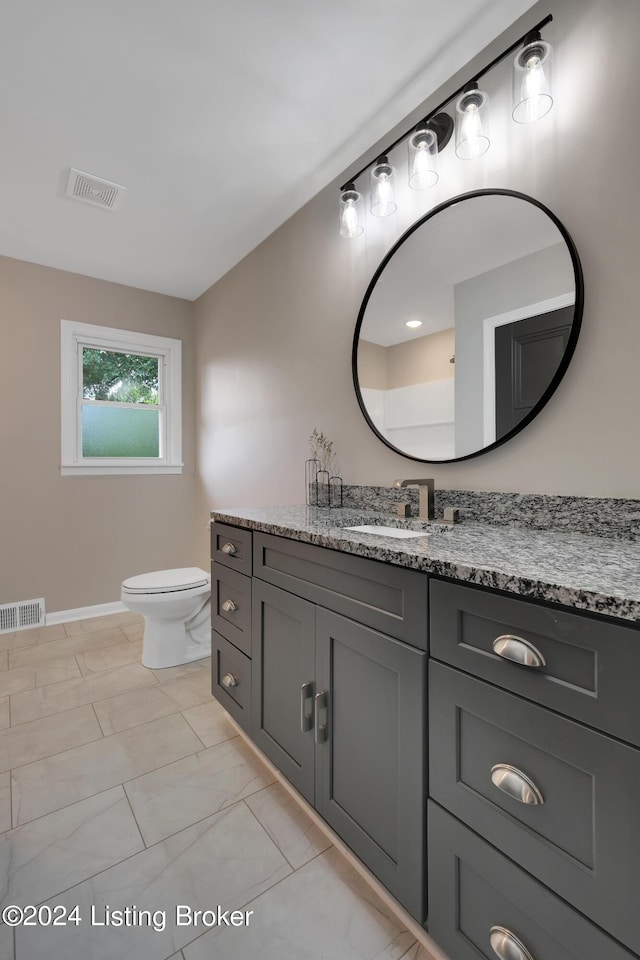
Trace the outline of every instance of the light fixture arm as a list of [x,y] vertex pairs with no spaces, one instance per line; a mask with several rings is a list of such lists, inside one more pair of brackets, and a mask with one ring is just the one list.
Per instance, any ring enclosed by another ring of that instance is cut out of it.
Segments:
[[[461,95],[470,83],[475,83],[503,60],[526,42],[539,38],[540,32],[554,17],[550,14],[520,37],[488,64],[440,103],[427,117],[425,121],[430,128],[434,130],[438,139],[438,150],[443,149],[451,135],[453,128],[453,123],[449,117],[450,127],[447,137],[445,133],[439,135],[436,123],[442,127],[445,122],[441,118],[449,115],[441,113],[445,107]],[[415,122],[408,130],[404,132],[383,150],[379,150],[376,156],[387,155],[397,146],[411,134],[415,127]],[[376,163],[376,158],[368,163],[355,174],[350,177],[340,189],[344,190],[348,184],[353,184],[364,173]]]

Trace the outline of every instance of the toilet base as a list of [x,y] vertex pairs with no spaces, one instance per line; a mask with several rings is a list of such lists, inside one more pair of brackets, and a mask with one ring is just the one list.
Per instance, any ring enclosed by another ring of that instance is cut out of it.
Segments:
[[208,598],[205,603],[195,616],[185,623],[183,619],[170,620],[144,616],[145,625],[143,638],[142,665],[151,669],[162,669],[187,663],[208,657],[211,652],[210,603]]

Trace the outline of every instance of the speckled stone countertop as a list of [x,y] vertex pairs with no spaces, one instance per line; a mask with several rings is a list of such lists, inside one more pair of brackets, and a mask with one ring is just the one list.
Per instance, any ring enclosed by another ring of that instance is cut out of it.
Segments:
[[[268,533],[434,574],[621,619],[640,627],[640,546],[638,542],[550,530],[534,530],[464,521],[454,526],[397,519],[393,515],[303,506],[214,510],[211,518],[221,522]],[[350,531],[345,526],[368,523],[415,529],[425,534],[414,539],[400,539]]]

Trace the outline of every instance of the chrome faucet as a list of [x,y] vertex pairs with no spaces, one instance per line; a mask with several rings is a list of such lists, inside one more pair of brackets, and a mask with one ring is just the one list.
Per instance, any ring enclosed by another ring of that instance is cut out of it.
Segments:
[[432,520],[435,518],[434,497],[435,488],[433,479],[409,479],[405,480],[395,480],[393,486],[396,488],[402,488],[410,486],[419,486],[419,510],[418,519],[423,520]]

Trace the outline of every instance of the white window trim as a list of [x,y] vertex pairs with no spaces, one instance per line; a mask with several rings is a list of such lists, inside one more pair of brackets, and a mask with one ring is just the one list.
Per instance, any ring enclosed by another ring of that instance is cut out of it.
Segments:
[[[75,322],[61,319],[61,476],[180,474],[183,468],[181,436],[182,428],[181,340],[173,339],[96,325]],[[156,356],[160,359],[160,373],[163,383],[163,433],[160,446],[161,458],[82,458],[81,427],[78,402],[81,397],[82,378],[81,351],[84,346]]]

